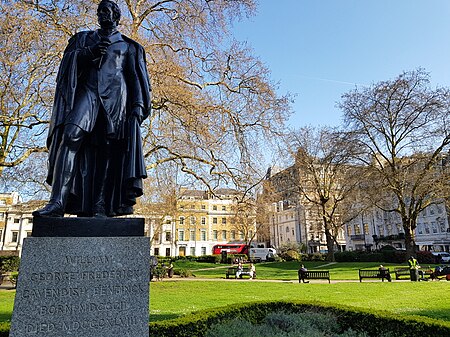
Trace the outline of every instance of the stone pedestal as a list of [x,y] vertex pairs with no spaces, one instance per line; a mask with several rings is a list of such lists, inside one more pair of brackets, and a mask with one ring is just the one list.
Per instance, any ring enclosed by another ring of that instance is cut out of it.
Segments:
[[[86,224],[93,226],[91,222],[80,223],[84,220],[80,219],[77,237],[32,237],[25,239],[23,249],[11,327],[10,337],[61,337],[65,336],[88,337],[149,337],[148,323],[150,246],[149,239],[143,236],[119,237],[90,237],[81,235]],[[119,228],[121,219],[111,219]]]

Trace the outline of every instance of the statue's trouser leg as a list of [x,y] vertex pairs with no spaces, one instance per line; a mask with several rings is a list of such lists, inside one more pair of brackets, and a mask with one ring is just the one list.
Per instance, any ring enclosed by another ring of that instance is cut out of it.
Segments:
[[64,127],[62,139],[57,155],[55,165],[51,197],[49,203],[52,204],[56,204],[65,210],[65,208],[70,191],[74,175],[76,163],[76,156],[79,150],[85,135],[85,132],[77,126],[73,124],[69,124]]
[[112,150],[111,141],[106,139],[102,147],[97,151],[95,172],[94,179],[94,184],[93,206],[92,211],[94,216],[98,217],[102,217],[106,216],[105,205],[106,191],[108,184],[112,184],[110,171]]

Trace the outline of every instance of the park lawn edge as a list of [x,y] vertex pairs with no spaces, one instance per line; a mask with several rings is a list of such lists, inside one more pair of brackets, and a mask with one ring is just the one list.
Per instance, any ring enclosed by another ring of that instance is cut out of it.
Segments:
[[[187,337],[202,336],[214,324],[237,318],[245,319],[253,323],[259,323],[268,313],[277,311],[294,312],[313,311],[318,312],[331,313],[337,317],[343,331],[350,328],[357,331],[366,331],[369,336],[378,336],[385,333],[392,333],[396,336],[432,336],[437,337],[450,335],[450,323],[426,317],[412,315],[399,317],[387,311],[359,309],[341,305],[339,307],[319,302],[293,301],[261,301],[249,303],[229,305],[213,309],[203,310],[174,319],[150,323],[150,336],[167,337]],[[5,337],[9,336],[10,322],[2,322],[0,326],[0,337]]]
[[253,323],[259,323],[268,313],[277,311],[294,312],[311,311],[332,313],[337,317],[342,330],[350,329],[367,332],[369,336],[378,336],[385,333],[391,333],[397,336],[450,336],[450,323],[426,317],[412,315],[399,317],[392,313],[385,311],[360,309],[340,305],[339,307],[319,302],[289,301],[276,301],[264,302],[229,305],[222,307],[195,312],[178,318],[150,323],[150,336],[167,337],[177,336],[182,337],[203,336],[206,331],[214,324],[237,318],[245,319]]

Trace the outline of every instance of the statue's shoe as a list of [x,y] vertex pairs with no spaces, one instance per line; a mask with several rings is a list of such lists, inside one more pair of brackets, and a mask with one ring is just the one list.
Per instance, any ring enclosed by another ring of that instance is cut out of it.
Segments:
[[63,217],[64,215],[64,211],[62,207],[57,203],[49,203],[41,209],[35,211],[31,214],[35,217]]

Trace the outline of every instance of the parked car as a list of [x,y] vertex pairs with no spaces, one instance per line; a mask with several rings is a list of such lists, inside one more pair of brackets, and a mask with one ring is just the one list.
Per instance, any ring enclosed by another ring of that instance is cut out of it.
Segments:
[[436,262],[439,263],[450,263],[450,253],[446,252],[432,252],[432,253],[436,258]]

